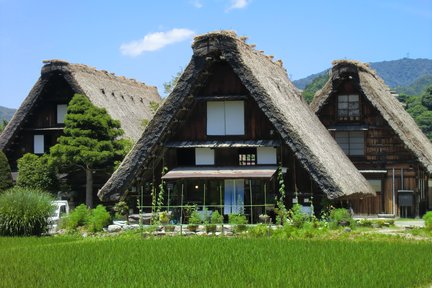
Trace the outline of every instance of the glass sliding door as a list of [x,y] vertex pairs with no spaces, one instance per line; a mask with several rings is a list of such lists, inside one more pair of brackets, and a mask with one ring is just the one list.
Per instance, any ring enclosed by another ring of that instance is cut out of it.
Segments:
[[224,214],[235,214],[244,213],[244,179],[226,179],[224,182]]

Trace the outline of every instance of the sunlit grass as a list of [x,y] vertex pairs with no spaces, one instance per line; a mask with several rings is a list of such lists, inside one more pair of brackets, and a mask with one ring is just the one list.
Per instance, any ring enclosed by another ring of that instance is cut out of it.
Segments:
[[432,282],[432,270],[430,266],[432,255],[432,246],[431,242],[399,241],[299,240],[289,240],[266,238],[255,239],[247,238],[176,237],[142,239],[138,238],[88,238],[47,237],[43,238],[0,238],[0,287],[254,287],[416,287]]

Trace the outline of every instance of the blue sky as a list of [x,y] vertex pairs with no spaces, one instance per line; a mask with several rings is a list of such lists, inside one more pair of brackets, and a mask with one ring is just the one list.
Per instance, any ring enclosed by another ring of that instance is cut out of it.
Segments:
[[193,36],[216,30],[228,29],[249,37],[248,43],[256,44],[257,49],[282,60],[291,78],[295,80],[323,70],[330,67],[332,60],[344,58],[370,62],[399,59],[404,57],[432,59],[432,0],[367,0],[349,1],[333,0],[329,1],[307,0],[296,1],[288,0],[194,0],[122,1],[96,0],[52,1],[0,0],[0,106],[15,108],[19,106],[39,77],[43,59],[61,59],[74,63],[81,63],[112,72],[158,87],[159,91],[163,96],[163,83],[170,80],[179,70],[187,65],[192,55],[191,45]]

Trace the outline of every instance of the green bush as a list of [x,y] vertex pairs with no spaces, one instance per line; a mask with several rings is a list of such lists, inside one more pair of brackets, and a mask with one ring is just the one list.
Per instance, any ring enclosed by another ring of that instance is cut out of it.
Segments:
[[330,228],[335,229],[338,227],[343,226],[348,226],[353,227],[355,223],[350,213],[347,209],[343,208],[338,208],[330,211],[329,222],[329,224]]
[[109,213],[103,205],[99,205],[93,209],[89,209],[85,204],[81,204],[74,209],[70,214],[61,221],[60,227],[68,231],[75,231],[80,227],[90,232],[95,232],[102,231],[103,227],[107,226],[111,222],[111,217]]
[[423,219],[425,222],[425,228],[428,230],[432,230],[432,211],[428,211],[423,217]]
[[270,229],[268,225],[264,224],[258,224],[248,230],[248,235],[257,238],[269,236],[272,234],[273,230],[274,229]]
[[111,217],[109,213],[103,205],[98,205],[97,207],[91,210],[91,213],[89,218],[88,218],[86,227],[89,232],[97,232],[102,231],[105,226],[109,225],[111,221]]
[[302,206],[298,204],[294,204],[292,208],[288,211],[288,218],[290,219],[291,223],[291,225],[297,228],[302,228],[307,221],[309,220],[309,216],[302,211],[301,208]]
[[78,227],[82,227],[86,225],[90,216],[90,209],[84,204],[80,204],[82,205],[77,206],[70,214],[61,221],[60,226],[61,228],[69,231],[73,231],[77,229]]
[[40,190],[16,187],[5,192],[0,195],[0,235],[7,236],[21,236],[40,235],[48,231],[48,218],[53,212],[54,208],[51,203],[53,199],[51,195]]
[[30,187],[36,189],[40,189],[46,191],[57,191],[59,187],[59,183],[58,181],[55,167],[48,155],[38,156],[34,154],[28,153],[21,157],[18,161],[18,169],[19,173],[17,179],[17,186],[24,187]]

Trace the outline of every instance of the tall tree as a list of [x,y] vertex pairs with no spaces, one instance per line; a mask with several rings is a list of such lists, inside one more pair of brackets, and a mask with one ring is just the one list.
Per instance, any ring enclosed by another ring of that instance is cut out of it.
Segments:
[[51,155],[56,162],[61,164],[62,168],[78,167],[85,171],[86,177],[86,205],[93,208],[93,173],[97,170],[112,170],[114,166],[115,161],[121,159],[127,152],[127,147],[130,147],[129,141],[124,139],[118,139],[124,132],[120,127],[120,122],[111,118],[105,109],[94,106],[87,97],[79,94],[75,94],[68,106],[65,122],[64,136],[59,137],[58,143],[50,149]]
[[422,104],[429,110],[432,110],[432,85],[431,85],[427,87],[422,96],[421,99]]
[[1,150],[0,153],[0,192],[4,191],[12,187],[13,185],[13,181],[10,167],[8,161],[7,157],[5,155]]

